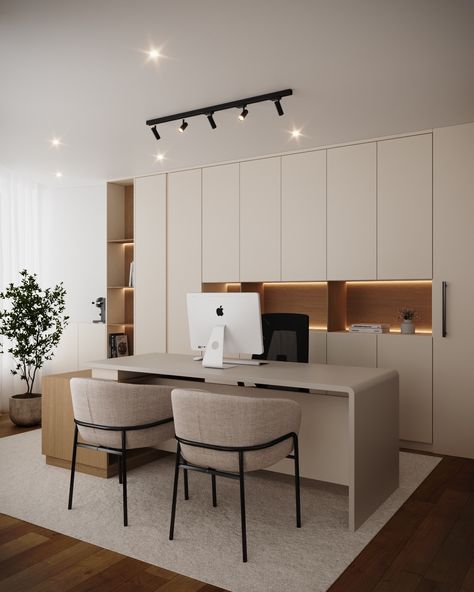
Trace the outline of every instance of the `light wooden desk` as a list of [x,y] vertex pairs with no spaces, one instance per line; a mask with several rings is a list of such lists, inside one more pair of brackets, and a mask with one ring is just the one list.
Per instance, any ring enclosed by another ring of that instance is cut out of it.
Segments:
[[[200,362],[193,361],[191,356],[172,354],[146,354],[92,362],[92,377],[119,381],[143,377],[150,382],[210,390],[216,392],[269,397],[291,398],[302,406],[302,424],[299,438],[300,442],[301,476],[309,478],[343,484],[349,488],[349,529],[356,530],[399,485],[398,416],[398,373],[392,370],[280,362],[270,362],[260,366],[240,366],[224,369],[203,368]],[[317,391],[308,393],[236,386],[238,382],[285,387],[297,387]],[[280,472],[290,472],[286,459],[271,468]],[[175,443],[170,441],[163,449],[175,450]]]

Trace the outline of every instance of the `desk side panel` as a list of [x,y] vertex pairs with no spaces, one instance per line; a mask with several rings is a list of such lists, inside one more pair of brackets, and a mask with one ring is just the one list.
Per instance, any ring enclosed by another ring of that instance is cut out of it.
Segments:
[[399,382],[398,373],[392,372],[387,374],[386,378],[375,382],[366,388],[349,394],[349,415],[350,453],[353,459],[348,465],[353,468],[350,475],[349,490],[350,521],[349,528],[355,530],[399,487],[399,445],[398,434],[399,412]]

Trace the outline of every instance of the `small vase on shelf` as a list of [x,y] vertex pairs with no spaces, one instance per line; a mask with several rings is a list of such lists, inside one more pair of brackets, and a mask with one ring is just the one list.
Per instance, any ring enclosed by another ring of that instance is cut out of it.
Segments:
[[409,319],[403,319],[400,326],[401,332],[403,334],[414,334],[415,332],[415,326],[413,320]]

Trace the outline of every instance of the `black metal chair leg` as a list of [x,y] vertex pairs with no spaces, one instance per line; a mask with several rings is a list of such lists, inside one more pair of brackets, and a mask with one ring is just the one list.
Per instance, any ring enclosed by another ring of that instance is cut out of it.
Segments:
[[189,500],[189,493],[188,474],[188,470],[186,469],[183,470],[184,474],[184,498],[185,500]]
[[211,476],[212,488],[212,497],[213,507],[217,507],[217,502],[216,483],[216,477],[213,473]]
[[180,444],[178,443],[177,447],[175,468],[175,472],[173,490],[172,508],[171,515],[169,536],[169,540],[173,540],[174,534],[174,528],[176,511],[176,507],[178,486],[179,473],[180,455]]
[[128,516],[127,493],[127,479],[126,456],[126,433],[124,430],[122,433],[122,474],[123,496],[123,508],[124,526],[128,526]]
[[239,451],[239,470],[240,492],[241,519],[242,539],[242,550],[243,562],[247,562],[247,547],[246,524],[245,501],[244,472],[244,462],[243,451]]
[[118,458],[118,470],[119,484],[122,484],[123,482],[122,471],[123,473],[122,466],[122,458],[120,455]]
[[295,468],[295,485],[296,507],[296,525],[299,529],[301,526],[301,513],[300,490],[300,482],[299,461],[299,457],[298,438],[296,434],[293,437],[294,458]]
[[73,447],[71,467],[70,480],[69,496],[68,505],[68,510],[72,509],[73,492],[74,484],[75,473],[76,463],[77,445],[78,435],[78,428],[76,424],[75,429]]

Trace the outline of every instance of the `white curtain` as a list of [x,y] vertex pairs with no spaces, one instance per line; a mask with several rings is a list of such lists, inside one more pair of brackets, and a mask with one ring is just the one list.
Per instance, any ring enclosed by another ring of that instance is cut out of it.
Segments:
[[[17,283],[19,279],[19,273],[22,269],[26,269],[31,273],[36,273],[40,275],[41,247],[41,187],[35,182],[0,167],[0,292],[11,282]],[[13,364],[10,356],[5,353],[0,355],[0,411],[8,411],[8,399],[11,394],[19,393],[24,391],[24,386],[19,379],[11,374]],[[4,340],[4,348],[9,345]]]

